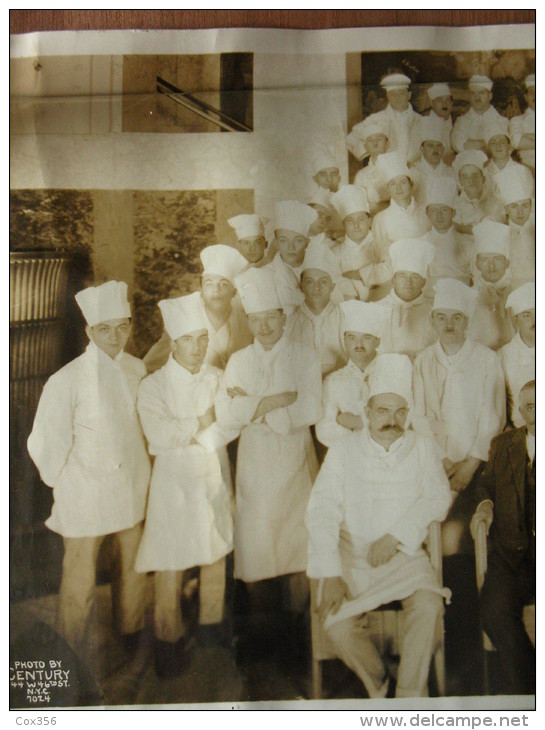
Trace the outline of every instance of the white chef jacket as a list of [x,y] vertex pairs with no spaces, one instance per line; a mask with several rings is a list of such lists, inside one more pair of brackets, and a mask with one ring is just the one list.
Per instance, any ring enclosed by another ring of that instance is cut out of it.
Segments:
[[[307,510],[306,523],[309,534],[308,575],[312,578],[343,576],[354,599],[344,602],[337,614],[328,617],[326,627],[337,621],[368,611],[393,600],[403,599],[422,589],[442,593],[422,545],[431,522],[445,519],[451,502],[450,486],[442,465],[439,452],[433,440],[409,430],[392,444],[388,451],[374,440],[367,429],[354,431],[332,445],[327,454],[313,489]],[[387,534],[392,534],[400,543],[397,554],[385,565],[374,568],[367,562],[367,553],[372,543]]]
[[417,203],[426,206],[426,190],[427,182],[430,178],[443,177],[448,177],[453,178],[457,182],[455,173],[453,169],[442,161],[435,167],[431,166],[423,157],[411,165],[411,172],[415,187],[415,199]]
[[465,226],[469,225],[473,226],[486,218],[502,222],[505,218],[502,206],[490,190],[488,185],[485,183],[481,197],[477,199],[470,199],[464,190],[461,190],[456,200],[455,205],[456,212],[452,222]]
[[535,219],[535,201],[533,201],[533,207],[532,212],[524,225],[520,226],[509,220],[510,234],[510,253],[509,257],[510,263],[511,280],[513,289],[515,289],[527,282],[535,281],[536,275],[536,266],[535,262],[536,250]]
[[524,113],[524,114],[513,117],[509,122],[509,134],[512,146],[517,149],[523,134],[535,134],[536,132],[535,110],[528,107]]
[[[252,340],[252,336],[248,326],[247,317],[237,296],[232,301],[231,311],[227,321],[217,330],[208,317],[201,297],[203,312],[208,324],[207,328],[209,341],[205,358],[205,362],[218,368],[224,369],[228,360],[232,353],[250,344]],[[151,348],[143,359],[149,373],[155,372],[167,362],[171,349],[171,339],[165,329],[163,334],[156,344]]]
[[159,571],[176,571],[195,566],[211,564],[230,552],[233,546],[233,522],[232,489],[225,445],[236,437],[238,433],[223,430],[216,422],[200,432],[198,418],[206,413],[214,404],[222,373],[219,369],[204,363],[197,374],[193,374],[178,363],[171,355],[163,367],[142,381],[138,395],[138,410],[149,445],[150,454],[155,454],[145,526],[136,561],[136,570],[140,572]]
[[470,139],[480,139],[485,140],[486,128],[496,120],[501,118],[501,116],[492,105],[485,112],[480,114],[471,108],[464,114],[458,117],[454,123],[451,136],[451,140],[452,146],[457,153],[463,152],[466,141]]
[[[321,418],[321,374],[319,361],[314,351],[290,342],[284,334],[271,350],[265,351],[258,341],[231,356],[215,403],[218,422],[223,428],[240,430],[240,436],[237,460],[235,529],[235,576],[245,581],[250,582],[306,570],[306,532],[304,526],[305,509],[318,466],[309,427]],[[254,420],[255,410],[264,396],[297,391],[297,400],[289,406],[275,410]],[[246,392],[246,396],[229,397],[227,388],[239,387]]]
[[315,314],[310,310],[306,302],[299,306],[288,322],[286,329],[286,336],[290,342],[302,344],[315,351],[320,361],[323,376],[343,366],[346,361],[343,346],[343,334],[342,330],[343,320],[342,312],[339,306],[330,301],[321,313]]
[[342,368],[329,374],[325,379],[323,385],[323,417],[316,425],[316,436],[321,443],[328,447],[352,431],[337,423],[337,416],[341,413],[349,413],[360,416],[365,424],[366,420],[365,409],[367,404],[369,391],[369,377],[373,370],[376,358],[363,371],[351,360]]
[[535,186],[533,176],[528,167],[517,162],[510,157],[505,166],[500,169],[493,159],[489,160],[485,167],[485,175],[488,182],[489,188],[493,190],[495,196],[501,200],[501,196],[495,183],[495,176],[502,170],[506,170],[511,173],[518,176],[523,179],[525,185],[527,185],[532,192],[531,197],[535,197]]
[[447,356],[439,341],[428,347],[416,357],[413,370],[413,390],[415,402],[413,425],[415,430],[433,435],[447,457],[454,462],[459,462],[469,455],[486,462],[491,439],[502,431],[505,425],[505,382],[498,355],[485,346],[467,339],[455,355]]
[[375,214],[378,209],[381,209],[387,205],[390,199],[389,191],[381,179],[376,167],[376,161],[370,159],[366,167],[359,170],[354,179],[354,185],[365,191],[367,196],[371,214]]
[[408,208],[401,207],[395,201],[391,199],[389,207],[379,213],[374,217],[372,227],[373,240],[370,246],[374,259],[372,278],[374,284],[384,284],[391,281],[393,274],[388,251],[391,244],[396,241],[403,238],[420,238],[430,229],[430,224],[424,209],[416,204],[413,198]]
[[136,409],[136,395],[138,386],[146,371],[142,361],[122,351],[114,360],[90,341],[85,352],[49,378],[44,387],[28,442],[28,450],[44,482],[53,489],[54,502],[51,515],[45,523],[49,528],[65,537],[94,537],[129,529],[144,519],[150,474],[150,464]]
[[292,315],[296,308],[304,302],[304,295],[300,287],[300,278],[302,267],[295,268],[285,263],[282,259],[280,253],[277,253],[271,263],[267,265],[264,269],[269,269],[273,273],[275,288],[283,310],[288,318]]
[[400,153],[408,163],[417,159],[419,152],[417,146],[412,144],[413,138],[413,129],[418,123],[420,116],[413,108],[410,104],[406,110],[401,112],[394,110],[389,103],[385,109],[370,115],[373,118],[379,119],[387,125],[388,133],[388,151],[396,151]]
[[433,294],[433,287],[439,278],[452,278],[457,279],[468,285],[472,283],[472,266],[474,258],[474,243],[472,237],[458,232],[452,226],[447,232],[441,233],[432,227],[422,238],[424,240],[434,245],[436,249],[436,253],[428,269],[429,274],[425,288],[426,293]]
[[525,344],[517,332],[511,341],[498,351],[504,374],[507,388],[509,413],[512,423],[517,427],[526,425],[518,409],[518,396],[523,385],[535,378],[535,346],[531,347]]
[[374,253],[372,249],[372,244],[373,238],[370,230],[364,240],[359,243],[355,242],[346,235],[341,242],[337,244],[333,250],[339,261],[342,273],[353,271],[359,271],[361,281],[344,277],[342,288],[345,294],[352,295],[352,298],[357,298],[363,301],[367,300],[369,292],[369,287],[375,283],[372,280],[372,275],[374,263]]
[[514,334],[513,324],[505,306],[506,300],[512,290],[510,274],[509,269],[499,282],[492,283],[484,281],[479,271],[474,272],[474,286],[478,292],[475,309],[468,328],[468,337],[496,351],[511,340]]
[[422,293],[415,299],[409,302],[403,300],[392,290],[384,299],[380,300],[379,304],[388,308],[389,316],[382,333],[380,344],[380,352],[406,354],[413,362],[417,354],[437,340],[437,335],[431,324],[431,315],[432,303]]

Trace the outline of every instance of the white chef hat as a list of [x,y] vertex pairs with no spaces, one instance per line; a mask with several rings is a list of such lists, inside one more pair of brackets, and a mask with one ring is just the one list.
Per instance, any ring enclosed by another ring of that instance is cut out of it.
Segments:
[[509,226],[502,223],[486,219],[473,226],[474,244],[474,250],[475,256],[482,253],[488,253],[503,254],[508,260],[510,256],[510,230]]
[[282,305],[278,296],[275,285],[273,272],[266,268],[249,268],[238,276],[235,283],[246,314],[261,312],[277,309],[282,309]]
[[342,220],[353,213],[362,211],[369,214],[370,210],[366,191],[354,185],[342,185],[337,192],[333,194],[330,201],[337,211]]
[[425,279],[428,279],[428,267],[435,257],[436,251],[435,246],[428,242],[422,239],[400,239],[389,246],[389,253],[394,273],[402,271],[415,272]]
[[281,201],[275,203],[275,230],[282,229],[293,231],[307,238],[309,237],[309,228],[318,218],[317,212],[309,206],[298,201],[289,200],[291,201]]
[[364,334],[369,334],[379,338],[381,337],[388,317],[388,308],[382,305],[370,302],[364,302],[357,300],[347,300],[340,303],[340,306],[343,316],[342,332],[356,332]]
[[447,83],[435,83],[427,90],[428,96],[432,102],[435,98],[442,97],[451,96],[452,93]]
[[409,407],[412,402],[412,365],[408,356],[403,354],[393,353],[377,354],[374,367],[369,378],[369,400],[374,396],[387,393],[393,393],[399,395],[404,398]]
[[91,327],[103,322],[116,319],[131,318],[131,311],[127,296],[128,288],[126,282],[109,281],[96,287],[89,287],[79,292],[75,296],[76,301],[82,312],[87,323]]
[[395,178],[401,176],[406,176],[412,180],[412,174],[407,165],[405,158],[399,153],[399,152],[393,151],[395,152],[387,152],[378,156],[376,163],[376,167],[377,171],[384,181],[386,183]]
[[476,289],[471,288],[459,280],[450,278],[442,278],[437,281],[435,285],[435,296],[432,310],[445,309],[460,311],[469,318],[473,315],[478,294]]
[[449,133],[447,127],[441,119],[436,116],[430,116],[421,117],[418,131],[420,144],[427,141],[439,141],[445,146],[447,146]]
[[306,248],[304,259],[301,268],[301,274],[308,269],[314,269],[326,272],[334,283],[341,275],[341,271],[339,262],[337,258],[325,244],[319,244],[313,245],[312,243]]
[[389,134],[388,124],[382,115],[376,114],[372,114],[354,127],[353,130],[360,139],[364,140],[371,136],[380,134],[388,138]]
[[465,150],[456,156],[453,162],[453,167],[458,177],[462,167],[466,165],[471,165],[475,166],[482,171],[484,170],[484,165],[488,159],[487,155],[480,150]]
[[398,89],[408,88],[411,83],[411,79],[405,75],[400,73],[396,73],[385,76],[380,82],[380,85],[387,91]]
[[493,81],[489,78],[483,75],[474,74],[469,80],[468,83],[468,88],[484,88],[491,92],[493,85]]
[[325,189],[325,188],[320,187],[316,189],[308,203],[310,205],[319,205],[329,209],[329,206],[332,194],[331,191]]
[[456,201],[458,193],[456,182],[454,177],[442,176],[427,179],[426,184],[425,196],[426,206],[433,205],[445,205],[455,210]]
[[489,120],[485,121],[483,133],[485,142],[488,143],[491,138],[501,135],[509,138],[509,121],[506,117],[496,116]]
[[532,184],[526,177],[519,173],[518,169],[507,169],[507,167],[495,174],[494,182],[500,197],[505,205],[509,205],[515,202],[531,199],[533,194]]
[[519,287],[511,292],[507,298],[506,303],[506,307],[511,307],[513,315],[515,316],[521,312],[536,308],[536,297],[535,282],[528,282]]
[[238,240],[259,236],[264,236],[264,227],[269,219],[255,214],[241,214],[228,219],[228,224],[235,230]]
[[525,79],[525,84],[526,88],[535,87],[536,85],[536,79],[535,74],[529,74]]
[[218,244],[209,246],[203,249],[200,254],[200,258],[203,266],[203,275],[209,274],[220,276],[234,283],[235,277],[247,267],[248,263],[246,259],[233,247],[225,244]]
[[312,158],[312,169],[314,175],[325,169],[335,168],[340,171],[340,164],[331,150],[321,148],[315,152]]
[[204,308],[201,296],[199,292],[194,292],[192,294],[172,299],[161,300],[158,304],[162,315],[166,331],[171,339],[175,340],[189,333],[201,330],[208,330],[209,325],[205,315]]

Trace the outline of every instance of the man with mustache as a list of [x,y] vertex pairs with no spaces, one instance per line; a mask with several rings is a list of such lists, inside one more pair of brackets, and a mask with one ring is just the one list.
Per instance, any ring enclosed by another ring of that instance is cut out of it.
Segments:
[[401,599],[405,618],[396,693],[397,697],[426,696],[430,660],[435,647],[437,622],[442,612],[443,589],[438,583],[428,558],[422,547],[431,521],[444,519],[451,501],[448,482],[433,441],[407,428],[412,400],[411,364],[406,355],[386,354],[379,356],[369,380],[369,395],[365,412],[368,424],[364,429],[354,430],[331,446],[311,493],[306,518],[309,537],[308,576],[322,580],[319,591],[320,615],[336,653],[361,679],[370,697],[393,696],[393,683],[369,634],[365,613],[391,601]]

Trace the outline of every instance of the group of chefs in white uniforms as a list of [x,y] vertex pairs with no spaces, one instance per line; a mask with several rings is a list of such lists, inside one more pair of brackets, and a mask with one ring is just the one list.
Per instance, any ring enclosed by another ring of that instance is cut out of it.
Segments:
[[[345,186],[331,164],[314,175],[320,191],[308,204],[296,200],[276,202],[271,244],[266,243],[264,216],[244,214],[228,219],[238,238],[235,246],[216,244],[203,249],[201,291],[160,301],[165,332],[143,362],[125,353],[131,314],[124,282],[111,282],[79,292],[76,298],[86,320],[90,342],[86,352],[52,377],[45,386],[28,447],[45,483],[54,488],[54,506],[47,525],[64,536],[65,552],[59,604],[59,629],[79,653],[89,642],[98,548],[107,534],[119,538],[122,559],[120,632],[131,637],[143,628],[145,573],[155,572],[154,631],[164,659],[155,663],[161,677],[181,672],[187,627],[180,608],[184,570],[200,567],[200,625],[217,626],[225,616],[225,558],[234,549],[234,577],[250,584],[287,575],[288,594],[301,611],[307,596],[304,576],[343,579],[345,590],[325,623],[343,658],[358,674],[372,697],[386,693],[387,675],[365,637],[365,622],[353,618],[393,598],[403,598],[409,618],[397,688],[399,696],[423,694],[432,643],[430,629],[441,609],[441,595],[421,546],[430,521],[445,519],[445,554],[458,551],[466,519],[455,505],[487,457],[490,440],[518,415],[506,406],[506,388],[513,403],[535,368],[535,236],[533,187],[516,166],[494,170],[493,183],[486,175],[486,144],[491,124],[500,124],[474,89],[489,91],[488,82],[475,77],[470,81],[471,110],[452,125],[450,88],[442,83],[428,89],[433,111],[424,119],[409,106],[408,78],[398,74],[384,84],[390,105],[352,130],[347,146],[359,159],[369,153],[372,170]],[[385,396],[403,401],[385,432],[396,438],[384,445],[378,423],[392,405],[376,406]],[[234,488],[225,446],[239,438]],[[319,469],[316,441],[330,450],[313,489]],[[368,548],[386,535],[390,537],[376,553]],[[334,228],[342,223],[344,239]]]

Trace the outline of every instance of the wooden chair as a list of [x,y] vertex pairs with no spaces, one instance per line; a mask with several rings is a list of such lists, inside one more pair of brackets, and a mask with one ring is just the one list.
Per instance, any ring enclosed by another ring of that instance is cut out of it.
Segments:
[[[396,601],[368,613],[369,630],[380,651],[384,655],[398,656],[403,634],[403,613],[400,602]],[[319,616],[318,599],[318,580],[311,580],[311,626],[312,660],[312,697],[320,700],[322,696],[322,661],[330,659],[336,659],[336,655],[328,639]],[[436,685],[439,695],[444,696],[446,683],[444,644],[444,626],[442,616],[438,621],[436,629],[436,648],[433,659]],[[432,522],[429,527],[426,546],[432,566],[436,574],[439,584],[442,585],[442,566],[441,527],[439,522]]]
[[[484,521],[480,521],[477,526],[475,541],[475,553],[476,581],[478,590],[480,591],[484,583],[487,567],[487,536],[486,525]],[[489,653],[496,651],[486,632],[482,631],[482,638],[484,663],[483,670],[483,693],[486,695],[490,694],[490,671],[489,662],[490,660]],[[535,647],[535,604],[530,604],[524,607],[523,614],[523,622],[527,633],[534,647]]]

